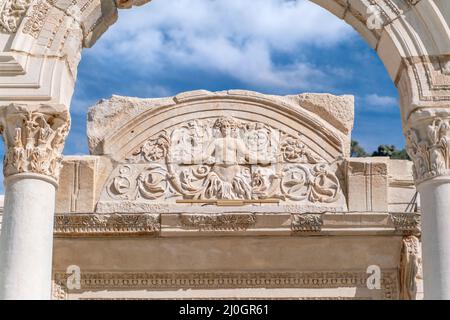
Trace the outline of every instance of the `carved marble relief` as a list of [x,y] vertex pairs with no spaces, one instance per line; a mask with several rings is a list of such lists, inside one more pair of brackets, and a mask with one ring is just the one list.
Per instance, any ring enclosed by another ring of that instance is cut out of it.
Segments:
[[418,283],[423,280],[422,267],[422,259],[421,244],[418,238],[414,236],[408,236],[403,239],[403,244],[401,253],[400,268],[400,299],[405,300],[416,300],[416,296],[418,292]]
[[435,118],[423,131],[424,133],[421,137],[419,129],[409,129],[406,136],[407,140],[407,150],[414,162],[414,177],[417,185],[425,180],[439,176],[448,175],[450,172],[450,119],[442,118]]
[[15,120],[9,123],[15,127],[6,129],[3,129],[8,132],[7,143],[7,151],[5,155],[4,166],[4,173],[5,177],[13,174],[24,173],[34,173],[46,175],[57,180],[61,169],[62,153],[64,142],[69,130],[70,124],[69,118],[64,116],[51,115],[35,112],[28,112],[26,113],[20,113],[15,116]]
[[192,229],[200,231],[245,231],[252,227],[256,224],[256,214],[243,214],[199,214],[195,215],[191,214],[182,214],[180,217],[180,222],[183,227],[188,229]]
[[125,163],[119,165],[113,174],[102,197],[102,200],[161,201],[172,199],[177,200],[243,200],[276,199],[295,202],[333,204],[339,200],[342,194],[339,180],[335,173],[336,169],[312,151],[302,140],[301,134],[294,137],[262,123],[245,121],[231,117],[217,118],[191,121],[166,130],[149,139],[128,156]]
[[[53,275],[53,299],[68,299],[71,294],[88,293],[103,292],[106,299],[110,299],[107,294],[114,291],[135,291],[142,290],[151,291],[158,290],[162,291],[173,289],[185,291],[203,289],[256,289],[264,288],[268,289],[281,288],[322,289],[345,288],[355,288],[357,292],[366,290],[368,274],[358,270],[340,271],[315,271],[293,272],[278,271],[258,272],[213,272],[209,271],[203,272],[113,272],[109,271],[99,272],[81,272],[81,290],[71,290],[67,288],[67,281],[70,274],[57,269]],[[398,300],[398,275],[396,270],[383,270],[381,281],[381,290],[376,290],[382,300]],[[373,295],[361,293],[360,299],[374,299]],[[295,299],[327,299],[323,297],[295,297]],[[341,297],[334,296],[328,299],[341,299]],[[358,297],[351,297],[347,299],[358,299]]]
[[161,228],[159,215],[149,214],[96,215],[92,214],[78,214],[74,215],[55,215],[54,232],[55,236],[83,236],[116,235],[127,236],[131,235],[135,236],[140,235],[158,235]]
[[50,12],[51,8],[50,4],[46,2],[40,2],[33,6],[30,15],[25,24],[23,29],[23,33],[31,36],[36,39],[38,38],[41,31],[46,21],[46,19]]
[[301,232],[320,232],[322,228],[323,224],[322,214],[293,214],[291,220],[291,228],[294,233]]
[[26,12],[30,6],[32,0],[0,0],[0,32],[14,33],[16,32]]

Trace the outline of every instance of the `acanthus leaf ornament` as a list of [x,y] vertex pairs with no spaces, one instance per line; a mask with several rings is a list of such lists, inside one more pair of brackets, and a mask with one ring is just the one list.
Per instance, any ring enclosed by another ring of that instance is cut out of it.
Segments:
[[84,214],[77,214],[73,215],[65,214],[57,214],[55,217],[54,228],[55,236],[59,237],[86,236],[94,236],[105,235],[110,236],[115,235],[119,236],[158,235],[161,229],[160,216],[157,214],[118,214],[106,215]]
[[9,115],[9,120],[3,129],[7,149],[4,162],[4,173],[5,177],[16,174],[25,173],[32,173],[45,175],[57,181],[60,173],[62,158],[62,152],[65,140],[69,131],[70,123],[70,117],[68,113],[60,114],[50,114],[28,111]]
[[128,160],[131,162],[152,162],[161,160],[167,156],[170,143],[168,138],[164,132],[160,136],[155,139],[151,139],[147,141],[137,150],[136,150]]
[[291,218],[291,228],[294,233],[309,232],[320,232],[323,225],[323,221],[322,214],[293,214]]
[[408,129],[406,136],[407,142],[407,150],[414,163],[414,176],[417,184],[429,179],[450,174],[450,119],[446,118],[436,118],[421,131],[418,129]]
[[26,13],[32,2],[32,0],[4,0],[0,2],[0,31],[9,33],[13,33],[17,32],[19,25]]

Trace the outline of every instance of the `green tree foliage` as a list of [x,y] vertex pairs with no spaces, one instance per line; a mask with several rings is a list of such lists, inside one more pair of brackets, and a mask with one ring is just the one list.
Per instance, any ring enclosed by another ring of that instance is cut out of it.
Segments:
[[373,152],[372,156],[375,157],[388,157],[393,159],[397,159],[410,160],[410,159],[405,149],[399,150],[398,151],[394,145],[380,145],[377,151]]
[[369,156],[367,152],[364,149],[364,148],[359,145],[358,141],[352,140],[351,143],[351,157],[365,157]]
[[[393,145],[380,145],[376,151],[372,153],[371,157],[389,157],[393,159],[397,159],[410,160],[410,158],[405,149],[399,150]],[[362,148],[356,140],[352,140],[351,145],[351,157],[369,157],[370,155],[365,151],[363,147]]]
[[378,151],[373,152],[372,156],[375,157],[392,157],[396,149],[394,145],[380,145],[377,150]]

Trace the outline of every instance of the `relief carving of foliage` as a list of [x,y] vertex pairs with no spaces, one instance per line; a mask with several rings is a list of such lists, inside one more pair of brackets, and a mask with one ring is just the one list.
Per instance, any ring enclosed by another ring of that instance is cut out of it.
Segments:
[[288,162],[296,163],[300,162],[305,163],[310,163],[312,164],[320,162],[320,159],[312,153],[312,152],[299,138],[288,137],[281,145],[281,150],[284,160]]
[[5,157],[4,174],[7,176],[14,174],[30,172],[49,176],[57,180],[61,167],[62,155],[61,155],[65,139],[68,133],[70,125],[70,121],[67,115],[49,115],[36,112],[29,112],[15,115],[9,124],[16,126],[10,139]]
[[155,139],[148,140],[144,143],[141,148],[132,153],[132,156],[127,160],[132,163],[147,162],[156,162],[163,159],[167,156],[170,143],[166,133],[163,133]]
[[426,134],[421,137],[418,131],[414,129],[407,130],[407,150],[414,162],[414,173],[417,183],[433,177],[448,174],[450,171],[450,123],[449,119],[444,119],[438,118],[426,127]]
[[17,32],[17,30],[26,12],[30,6],[32,0],[2,0],[0,3],[0,31],[9,33],[13,33]]
[[159,198],[163,196],[167,191],[169,187],[168,182],[166,178],[167,174],[167,170],[162,166],[158,165],[154,165],[149,167],[143,172],[138,176],[137,185],[138,185],[139,195],[143,198],[149,200],[154,200]]
[[289,199],[297,201],[301,201],[307,198],[310,191],[310,184],[311,186],[310,178],[310,174],[308,171],[308,169],[300,165],[295,166],[286,168],[284,171],[284,175],[281,184],[282,193]]
[[333,203],[339,199],[341,189],[339,181],[329,164],[317,155],[298,137],[296,138],[257,122],[246,122],[230,117],[190,121],[148,140],[127,159],[128,163],[119,169],[117,174],[110,183],[109,194],[112,198],[119,199],[127,198],[131,200],[142,199],[148,200],[167,199],[171,197],[196,200],[247,200],[275,198],[292,201],[304,201],[314,203]]
[[310,201],[313,202],[330,203],[336,201],[339,196],[339,192],[340,186],[339,181],[335,174],[331,172],[326,164],[318,164],[313,168],[312,173],[313,176],[312,185],[310,196]]
[[307,199],[311,202],[332,203],[338,199],[340,187],[339,181],[335,174],[331,172],[326,164],[318,164],[311,169],[303,165],[297,165],[286,168],[284,172],[284,176],[281,183],[283,195],[292,200],[301,201]]
[[132,188],[133,184],[131,180],[131,176],[132,170],[130,166],[124,166],[119,169],[119,175],[114,178],[108,189],[108,192],[112,197],[117,198],[121,198],[129,192]]

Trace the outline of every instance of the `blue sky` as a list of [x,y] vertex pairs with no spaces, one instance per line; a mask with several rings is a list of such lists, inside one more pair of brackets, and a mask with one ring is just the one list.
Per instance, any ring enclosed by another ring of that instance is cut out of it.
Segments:
[[150,4],[130,10],[122,10],[118,21],[97,43],[92,49],[85,50],[79,67],[78,80],[71,108],[72,128],[65,149],[64,154],[88,154],[86,134],[86,115],[88,108],[103,98],[108,98],[113,94],[146,98],[151,97],[171,96],[184,91],[203,89],[214,91],[230,89],[244,89],[280,95],[308,92],[327,92],[335,94],[353,94],[356,98],[354,139],[358,140],[367,151],[373,151],[381,144],[393,144],[400,148],[404,146],[396,89],[376,54],[352,28],[320,7],[305,0],[170,0],[153,0]]

